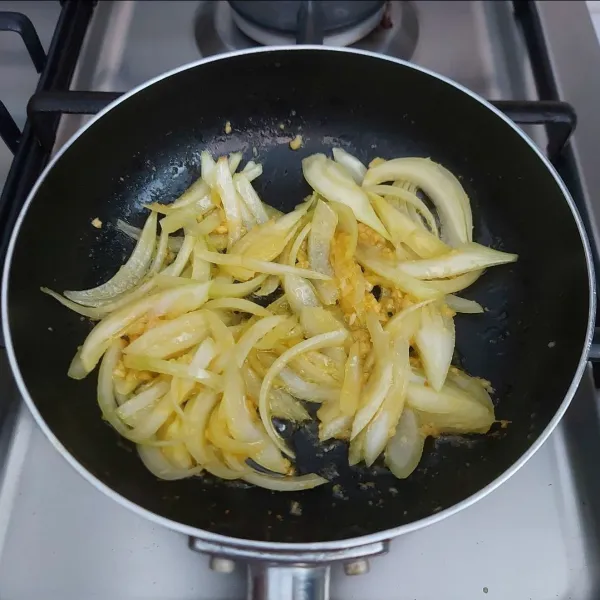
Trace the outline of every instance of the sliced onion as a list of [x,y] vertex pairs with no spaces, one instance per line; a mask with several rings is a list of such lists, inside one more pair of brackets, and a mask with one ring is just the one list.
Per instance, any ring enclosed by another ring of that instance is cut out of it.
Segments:
[[349,259],[353,258],[358,242],[358,222],[352,210],[345,204],[337,202],[331,202],[330,207],[336,212],[338,219],[338,229],[345,233],[348,237],[348,239],[345,250],[345,257]]
[[319,403],[325,401],[339,401],[340,388],[336,386],[317,384],[307,381],[301,377],[291,369],[285,368],[280,372],[279,377],[290,394],[295,397],[302,400]]
[[177,276],[181,275],[187,264],[194,250],[197,240],[193,235],[185,235],[183,243],[174,262],[160,272],[163,274],[173,276]]
[[110,312],[105,309],[106,308],[100,307],[99,308],[83,306],[66,298],[50,289],[45,287],[40,287],[40,291],[50,296],[55,299],[64,306],[81,315],[94,320],[100,320]]
[[301,315],[303,309],[307,307],[320,307],[320,302],[313,286],[305,278],[290,274],[286,274],[283,278],[283,286],[286,297],[290,307],[295,314]]
[[285,317],[284,315],[277,315],[283,319],[253,346],[258,350],[272,350],[282,343],[286,345],[290,338],[297,338],[301,337],[301,333],[298,321],[294,316]]
[[90,306],[96,306],[96,301],[110,300],[132,288],[143,278],[151,261],[155,246],[156,238],[156,228],[157,218],[155,213],[151,213],[146,222],[139,240],[133,252],[128,260],[110,280],[101,285],[91,289],[80,291],[65,291],[64,296],[73,301]]
[[368,170],[359,159],[341,148],[333,148],[332,152],[335,161],[343,167],[358,185],[362,184],[364,176]]
[[363,449],[365,464],[369,467],[373,464],[384,450],[389,439],[393,436],[404,408],[407,388],[411,372],[409,354],[409,343],[407,338],[400,337],[394,341],[392,358],[393,362],[393,378],[391,387],[378,412],[365,430],[364,445]]
[[269,275],[262,285],[253,293],[257,296],[261,297],[270,295],[275,292],[278,288],[280,284],[280,277],[273,275]]
[[316,154],[306,158],[301,162],[305,179],[314,190],[328,200],[342,203],[348,205],[353,211],[357,220],[372,228],[386,239],[390,239],[388,233],[371,206],[367,195],[354,181],[341,166],[329,159],[323,154]]
[[[337,319],[330,311],[321,307],[305,306],[300,313],[300,322],[305,332],[306,337],[310,337],[346,328],[342,321]],[[346,361],[346,353],[343,347],[323,349],[323,353],[338,363],[341,367]]]
[[[353,156],[336,149],[333,161],[317,154],[302,164],[314,192],[287,215],[263,203],[250,182],[263,168],[250,162],[239,174],[240,152],[215,162],[207,152],[201,157],[203,175],[174,204],[152,204],[146,227],[154,220],[152,247],[141,277],[123,292],[79,303],[48,290],[58,301],[91,318],[100,319],[72,360],[68,376],[81,379],[102,359],[98,383],[98,401],[104,415],[123,436],[141,446],[150,471],[168,479],[193,476],[203,470],[225,479],[242,479],[270,489],[302,489],[325,482],[318,475],[292,478],[294,452],[275,429],[274,418],[300,423],[311,418],[303,402],[318,402],[319,440],[336,439],[349,441],[349,463],[372,465],[383,452],[395,475],[406,478],[418,463],[427,434],[487,432],[495,417],[487,383],[450,366],[454,342],[454,311],[482,312],[477,303],[452,295],[473,283],[487,267],[517,259],[470,242],[472,224],[469,201],[458,181],[442,167],[421,159],[402,161],[374,161],[368,172]],[[368,290],[381,285],[384,300],[391,298],[400,311],[389,320],[386,303],[376,302]],[[419,196],[419,189],[430,195],[440,214],[443,242],[437,237],[436,218]],[[276,292],[282,286],[284,294],[265,308],[251,301],[251,296]],[[116,227],[141,244],[146,232],[119,222]],[[429,191],[420,185],[423,172],[433,173]],[[157,215],[163,214],[161,236],[156,238]],[[385,172],[394,174],[391,179],[375,180]],[[175,228],[182,228],[185,235],[172,237]],[[408,178],[398,177],[402,169],[410,171]],[[377,231],[378,224],[395,249]],[[261,468],[285,477],[262,474]],[[419,357],[408,355],[413,345]]]
[[340,394],[340,410],[345,416],[353,417],[357,411],[361,394],[362,382],[362,363],[360,353],[360,347],[357,341],[351,345],[345,367],[345,372],[344,379]]
[[278,477],[269,475],[252,470],[248,467],[247,471],[245,470],[242,478],[247,482],[260,487],[274,491],[291,492],[311,489],[329,482],[319,475],[313,474],[309,474],[297,476],[292,476]]
[[158,446],[153,443],[152,445],[160,449],[170,465],[180,472],[184,472],[188,471],[194,467],[194,462],[182,440],[183,421],[184,417],[183,412],[178,406],[178,415],[172,419],[163,427],[159,433],[160,440],[157,440]]
[[458,313],[473,314],[479,314],[484,312],[483,307],[475,301],[449,294],[445,298],[444,300],[448,307]]
[[319,427],[319,440],[322,442],[332,439],[336,439],[349,440],[352,426],[352,417],[347,415],[341,414],[338,407],[336,407],[336,413],[331,416],[326,416],[322,411],[327,405],[323,405],[317,413],[320,422]]
[[[310,419],[310,415],[299,401],[282,389],[272,388],[269,399],[272,416],[278,418],[285,419],[292,422],[302,422]],[[256,372],[247,365],[242,366],[242,373],[248,394],[253,400],[257,401],[259,397],[262,380]]]
[[163,374],[182,379],[191,379],[216,390],[222,390],[223,386],[223,381],[221,376],[217,375],[211,371],[200,369],[195,369],[191,372],[189,365],[173,360],[167,360],[133,354],[127,354],[124,358],[124,363],[127,368],[143,371],[150,371]]
[[253,161],[249,161],[245,166],[241,173],[251,182],[255,179],[262,175],[263,170],[262,165]]
[[290,367],[298,373],[302,377],[317,384],[335,387],[339,387],[341,379],[343,375],[340,371],[339,366],[323,354],[319,352],[313,352],[307,351],[307,352],[291,359],[290,362]]
[[399,199],[415,210],[419,216],[419,222],[422,223],[421,216],[425,221],[430,231],[435,237],[439,237],[436,221],[434,216],[425,203],[414,193],[396,185],[377,185],[366,188],[366,191],[382,196],[391,196]]
[[385,458],[386,464],[392,473],[399,479],[406,479],[417,467],[421,459],[423,451],[425,437],[421,434],[419,421],[417,415],[409,408],[405,408],[400,419],[396,432],[387,444],[385,452]]
[[162,291],[134,302],[111,314],[96,325],[85,340],[80,352],[80,361],[88,373],[93,369],[113,339],[117,337],[135,321],[150,312],[156,317],[168,314],[172,317],[197,309],[207,300],[209,283],[200,283]]
[[[211,274],[211,265],[197,254],[199,250],[207,250],[207,245],[204,237],[198,237],[195,241],[192,253],[192,269],[191,278],[197,281],[205,282],[210,280]],[[214,293],[214,282],[210,289],[211,293]]]
[[383,331],[378,324],[367,321],[376,358],[375,365],[363,390],[360,405],[354,419],[352,428],[351,439],[355,438],[368,424],[375,415],[381,406],[392,385],[393,377],[393,363],[392,359],[389,334]]
[[226,157],[220,157],[217,162],[214,174],[215,182],[215,188],[219,193],[222,203],[227,223],[228,233],[228,247],[232,248],[236,241],[241,238],[242,230],[241,205],[241,200],[235,188]]
[[267,309],[251,301],[241,298],[218,298],[207,301],[205,307],[208,310],[215,310],[222,309],[235,311],[239,311],[264,317],[268,317],[273,315]]
[[130,426],[135,426],[137,413],[143,412],[151,406],[166,394],[167,394],[170,388],[169,383],[158,380],[151,386],[143,391],[135,395],[119,406],[117,410],[117,416],[125,423]]
[[494,412],[480,401],[456,386],[444,386],[440,392],[436,392],[432,387],[411,381],[407,390],[407,404],[418,413],[421,424],[433,428],[437,434],[448,433],[487,433],[494,420]]
[[310,279],[327,280],[327,276],[313,271],[267,261],[253,259],[242,256],[206,251],[201,251],[200,254],[204,259],[214,264],[241,267],[254,271],[276,275],[280,276],[289,273]]
[[[160,221],[161,233],[170,234],[187,227],[193,227],[197,222],[197,211],[195,206],[186,206],[170,213]],[[153,205],[149,205],[150,208]]]
[[[263,261],[271,261],[277,258],[283,251],[296,230],[299,223],[308,208],[308,204],[306,203],[294,211],[283,216],[276,220],[270,220],[256,227],[241,238],[230,250],[229,255],[234,256],[239,255],[247,259],[255,259]],[[248,279],[254,275],[252,271],[236,268],[227,267],[227,271],[237,279],[242,280]]]
[[239,201],[243,229],[248,232],[254,228],[257,224],[256,220],[246,205],[240,197],[240,203]]
[[[318,200],[313,216],[312,225],[308,239],[308,256],[311,269],[333,278],[333,269],[330,262],[330,251],[338,221],[336,213],[322,200]],[[338,287],[332,280],[325,282],[317,282],[315,285],[320,298],[327,306],[336,303],[338,296]]]
[[204,339],[199,345],[195,352],[191,362],[189,363],[188,372],[195,374],[200,373],[207,369],[217,353],[217,347],[213,339],[209,337]]
[[274,428],[270,418],[269,403],[268,399],[270,393],[270,389],[275,379],[287,365],[291,360],[310,350],[318,350],[322,348],[334,346],[343,343],[347,336],[347,332],[343,331],[339,331],[320,335],[304,341],[297,344],[279,356],[271,366],[264,377],[259,398],[259,413],[266,431],[269,436],[274,442],[278,435]]
[[235,361],[238,367],[242,367],[248,355],[252,349],[265,335],[287,319],[283,316],[275,315],[277,316],[269,316],[256,322],[241,336],[236,345],[235,350]]
[[209,462],[209,455],[205,438],[205,431],[211,414],[219,399],[218,395],[212,391],[208,390],[204,390],[189,399],[184,408],[184,423],[185,443],[190,453],[194,459],[199,465],[203,465]]
[[205,150],[201,152],[200,159],[201,157],[201,178],[211,187],[215,186],[216,178],[216,163],[209,152]]
[[207,235],[211,233],[221,225],[221,218],[218,211],[214,211],[207,215],[199,222],[186,226],[186,232],[187,232],[197,237]]
[[207,319],[207,322],[211,331],[211,335],[217,346],[217,357],[212,367],[213,371],[220,372],[224,370],[228,363],[230,354],[235,345],[235,341],[232,333],[217,313],[210,310],[204,309],[203,311]]
[[[224,402],[222,401],[212,412],[206,432],[207,439],[216,447],[224,453],[230,453],[247,457],[253,457],[262,450],[264,446],[257,435],[255,440],[248,442],[240,441],[231,432]],[[249,415],[236,415],[242,417],[249,417]]]
[[147,443],[174,412],[174,405],[170,394],[168,394],[161,399],[137,422],[133,429],[123,435],[128,439],[136,443]]
[[474,271],[478,271],[488,267],[515,262],[519,255],[506,253],[491,249],[476,243],[471,243],[464,245],[449,253],[435,258],[410,261],[400,263],[398,268],[407,275],[420,279],[435,279],[452,277]]
[[175,319],[163,322],[148,330],[127,346],[124,351],[127,354],[138,354],[158,358],[167,358],[180,353],[200,343],[209,334],[205,316],[202,311],[195,311],[181,316]]
[[413,222],[407,215],[396,209],[378,194],[369,192],[369,196],[377,213],[390,233],[394,246],[401,250],[404,244],[420,257],[428,258],[441,255],[450,251],[450,247],[440,240],[434,234],[427,231]]
[[281,389],[273,390],[270,398],[271,412],[273,417],[284,419],[292,422],[299,423],[309,420],[311,417],[301,403]]
[[305,224],[298,234],[289,248],[289,253],[286,248],[280,259],[280,262],[288,264],[291,266],[295,266],[297,261],[298,254],[301,247],[309,233],[312,227],[312,223],[309,222]]
[[307,306],[301,311],[300,318],[300,322],[306,333],[310,337],[321,334],[339,330],[345,329],[345,325],[328,310],[317,306]]
[[179,469],[172,466],[164,456],[160,448],[155,447],[148,445],[138,445],[137,449],[140,457],[145,466],[152,474],[161,479],[166,480],[175,480],[187,478],[199,474],[203,471],[202,467],[198,466],[188,469]]
[[363,460],[364,456],[364,451],[365,431],[363,430],[355,437],[351,439],[349,447],[348,461],[350,466],[354,466],[358,464]]
[[97,393],[98,403],[102,413],[103,418],[118,432],[122,435],[127,435],[129,430],[121,421],[118,417],[116,412],[118,408],[114,394],[113,378],[113,372],[121,358],[122,349],[125,344],[120,340],[115,340],[109,347],[102,361],[98,377]]
[[368,187],[388,181],[404,180],[415,184],[424,191],[435,205],[442,224],[442,237],[450,246],[457,246],[472,241],[472,217],[469,199],[461,185],[455,177],[448,177],[449,172],[436,163],[428,159],[416,158],[400,158],[387,161],[368,170],[363,181],[364,186]]
[[132,239],[136,241],[140,239],[141,233],[141,228],[133,226],[118,218],[116,225],[116,229],[120,231]]
[[165,275],[164,272],[155,276],[154,280],[158,288],[163,289],[170,289],[181,286],[188,285],[195,282],[190,277],[178,276]]
[[169,244],[169,234],[163,231],[162,231],[160,235],[155,254],[151,264],[148,270],[147,276],[150,277],[158,273],[162,268],[166,257]]
[[451,294],[465,289],[474,283],[483,273],[482,269],[481,271],[475,271],[447,279],[439,279],[427,281],[427,284],[431,287],[445,294]]
[[230,171],[232,175],[236,172],[242,160],[243,156],[241,152],[231,152],[228,157],[228,163]]
[[359,246],[356,251],[355,257],[358,262],[404,292],[419,300],[437,299],[443,296],[443,292],[439,290],[428,282],[422,281],[411,276],[400,270],[399,264],[387,260],[374,250]]
[[448,374],[447,381],[447,385],[451,386],[455,386],[459,388],[486,407],[493,413],[494,411],[494,405],[489,393],[481,379],[469,376],[464,372],[455,367],[451,367]]
[[385,326],[385,330],[395,339],[401,337],[407,339],[413,338],[420,326],[421,321],[420,316],[420,310],[425,306],[429,305],[434,300],[428,300],[410,306],[399,312],[391,318]]
[[182,208],[193,205],[198,207],[199,212],[204,212],[210,206],[214,206],[209,198],[209,188],[207,184],[202,178],[199,178],[186,189],[180,197],[170,204],[162,204],[157,206],[157,202],[151,205],[152,209],[164,214],[168,214]]
[[421,308],[421,324],[415,336],[415,341],[429,384],[437,391],[441,390],[446,378],[454,350],[455,340],[455,328],[453,319],[446,310],[434,304],[430,304]]
[[233,180],[237,191],[246,206],[258,224],[266,223],[269,219],[262,202],[244,171],[234,176]]
[[258,296],[257,289],[259,288],[264,284],[268,277],[266,274],[261,274],[243,283],[221,283],[215,280],[212,284],[208,295],[212,298],[220,298],[224,297],[237,298],[242,298],[256,292]]
[[[290,467],[289,462],[280,455],[279,451],[293,458],[294,454],[285,444],[277,434],[269,418],[270,428],[264,428],[254,421],[255,415],[250,412],[246,399],[243,379],[239,368],[234,364],[229,367],[226,374],[226,383],[222,400],[229,430],[235,438],[247,442],[261,442],[264,446],[253,458],[257,463],[274,472],[281,473],[287,473]],[[267,409],[271,407],[267,404]]]

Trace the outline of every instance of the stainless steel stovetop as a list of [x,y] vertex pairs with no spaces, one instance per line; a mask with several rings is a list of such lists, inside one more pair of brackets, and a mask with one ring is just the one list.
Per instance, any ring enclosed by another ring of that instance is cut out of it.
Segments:
[[[332,597],[338,600],[519,599],[583,599],[600,597],[600,482],[596,466],[600,451],[600,422],[597,406],[598,393],[589,370],[562,424],[532,460],[504,485],[475,505],[437,524],[394,541],[388,555],[372,559],[370,574],[348,578],[339,567],[333,568]],[[186,537],[155,526],[114,503],[78,476],[49,444],[19,401],[0,435],[0,600],[83,600],[97,598],[116,600],[187,600],[243,598],[245,585],[243,568],[225,576],[210,570],[208,558],[189,550]],[[403,57],[414,49],[411,60],[450,77],[491,99],[535,99],[533,80],[524,43],[508,2],[419,2],[393,2],[393,29],[374,33],[357,45]],[[83,90],[125,91],[158,74],[204,55],[253,44],[232,25],[226,2],[166,1],[103,1],[97,6],[72,87]],[[585,4],[555,1],[537,3],[561,97],[575,105],[580,123],[573,144],[592,232],[596,235],[600,221],[600,170],[595,166],[600,140],[600,52]],[[12,80],[11,95],[30,94],[16,54],[0,53],[0,91]],[[58,11],[45,8],[46,2],[2,2],[0,10],[14,4],[23,12],[34,11],[39,30],[52,32]],[[57,148],[81,125],[84,117],[63,117]],[[0,388],[5,395],[17,398],[4,358],[0,355]],[[0,179],[6,172],[8,157],[0,152]]]

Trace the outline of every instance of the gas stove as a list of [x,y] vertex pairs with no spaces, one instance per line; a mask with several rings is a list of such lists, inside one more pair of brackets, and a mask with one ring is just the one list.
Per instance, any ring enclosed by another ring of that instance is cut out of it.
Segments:
[[[597,409],[598,393],[590,366],[564,420],[541,450],[509,481],[475,505],[435,525],[392,541],[388,554],[371,560],[369,573],[349,577],[340,566],[333,568],[331,594],[337,600],[532,598],[536,600],[597,598],[600,587],[600,489],[595,457],[600,456],[600,425]],[[290,43],[298,34],[288,23],[261,18],[249,6],[273,2],[121,1],[65,2],[2,2],[0,10],[19,10],[31,19],[43,44],[43,60],[37,60],[41,73],[35,96],[37,76],[25,46],[13,33],[0,33],[0,97],[16,121],[7,120],[0,105],[0,130],[8,145],[0,147],[0,249],[26,193],[48,159],[89,117],[81,114],[163,72],[199,58],[262,43]],[[157,526],[124,509],[81,479],[53,449],[19,400],[3,353],[0,349],[0,581],[0,599],[78,600],[92,598],[161,600],[242,599],[245,593],[245,569],[194,552],[186,537]],[[600,170],[596,166],[600,136],[600,51],[585,4],[569,2],[520,2],[367,2],[361,18],[340,14],[325,24],[325,44],[350,45],[409,60],[449,77],[489,99],[506,101],[563,100],[573,104],[579,124],[566,149],[554,161],[582,211],[596,250],[600,249]],[[542,111],[529,117],[527,131],[542,148],[555,134],[556,119]],[[15,19],[0,15],[0,29],[16,30]],[[30,29],[17,19],[30,49],[35,48]]]

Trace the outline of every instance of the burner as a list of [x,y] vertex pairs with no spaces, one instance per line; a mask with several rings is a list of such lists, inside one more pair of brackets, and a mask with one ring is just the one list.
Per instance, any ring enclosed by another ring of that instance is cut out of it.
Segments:
[[270,1],[246,1],[229,1],[233,11],[232,15],[235,23],[247,36],[263,45],[278,45],[295,43],[302,30],[302,23],[310,9],[315,23],[328,45],[344,46],[349,45],[366,36],[380,23],[384,9],[385,1],[349,1],[315,0],[311,2],[278,0]]
[[[412,1],[402,1],[374,2],[337,2],[323,0],[317,4],[323,6],[344,5],[347,9],[339,12],[336,22],[332,17],[323,20],[324,44],[331,46],[350,46],[368,50],[407,60],[412,57],[417,44],[419,29],[416,11]],[[256,2],[250,1],[232,2],[217,1],[202,1],[196,13],[195,26],[196,42],[202,56],[214,55],[234,50],[250,48],[259,45],[290,45],[296,43],[296,26],[288,11],[287,22],[277,10],[280,27],[279,31],[256,24],[256,14],[250,21],[245,14],[251,12],[250,5],[270,5],[273,13],[273,5],[299,5],[299,2]],[[358,22],[359,11],[354,10],[348,12],[347,6],[364,5]],[[330,14],[321,10],[321,16]],[[237,5],[243,5],[241,13]],[[370,12],[365,9],[367,4],[370,8]],[[332,26],[337,22],[337,29]]]

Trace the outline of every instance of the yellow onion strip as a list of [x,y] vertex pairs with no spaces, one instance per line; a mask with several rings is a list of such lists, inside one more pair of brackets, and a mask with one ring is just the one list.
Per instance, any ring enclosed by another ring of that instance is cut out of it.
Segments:
[[369,169],[365,175],[363,184],[366,188],[388,181],[404,180],[415,184],[424,191],[435,205],[442,224],[442,237],[450,246],[457,246],[472,241],[472,217],[469,200],[459,181],[440,165],[428,159],[416,158],[399,158],[386,161]]
[[333,159],[346,170],[358,185],[362,184],[365,175],[368,169],[363,165],[359,159],[341,148],[332,148]]
[[314,154],[302,160],[303,173],[306,180],[317,193],[329,201],[339,202],[348,205],[352,210],[359,221],[370,227],[385,238],[389,240],[389,235],[373,209],[366,193],[352,178],[343,167],[328,158],[323,154]]
[[515,262],[519,256],[515,254],[505,253],[474,243],[464,245],[449,253],[435,258],[401,262],[398,267],[403,273],[418,279],[436,279],[453,277],[473,271],[478,271],[493,266]]
[[109,281],[92,289],[80,291],[67,291],[63,294],[70,300],[91,306],[97,306],[96,302],[111,299],[135,286],[145,274],[151,261],[155,246],[157,217],[155,213],[151,213],[145,224],[140,237],[133,252],[128,260]]
[[275,275],[293,274],[310,279],[325,280],[329,280],[328,276],[313,271],[272,262],[248,258],[243,256],[223,254],[207,251],[200,251],[200,256],[209,262],[219,265],[225,265],[241,267],[254,271]]
[[353,422],[351,435],[351,439],[355,438],[368,424],[378,411],[390,389],[393,378],[393,364],[391,356],[391,342],[389,334],[382,329],[375,316],[369,315],[367,323],[372,340],[375,357],[375,363],[374,368],[363,390],[361,401]]
[[351,347],[349,353],[345,366],[345,372],[343,384],[340,393],[340,410],[345,416],[353,417],[358,408],[362,385],[362,363],[359,350],[359,344],[355,342]]
[[[323,200],[318,200],[313,216],[312,225],[308,239],[308,256],[311,269],[324,274],[331,278],[334,274],[330,259],[331,246],[338,220],[335,212]],[[339,294],[337,286],[333,280],[323,282],[316,282],[315,286],[321,300],[327,305],[335,304]]]
[[269,436],[275,443],[279,436],[275,430],[270,416],[269,403],[268,401],[270,389],[275,379],[291,360],[310,350],[318,350],[323,348],[335,346],[343,343],[347,336],[347,331],[343,331],[332,332],[313,337],[297,344],[279,356],[271,366],[265,376],[261,387],[259,399],[259,413],[266,431]]

